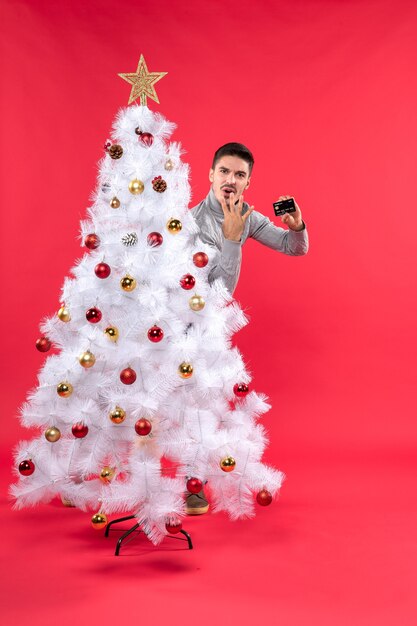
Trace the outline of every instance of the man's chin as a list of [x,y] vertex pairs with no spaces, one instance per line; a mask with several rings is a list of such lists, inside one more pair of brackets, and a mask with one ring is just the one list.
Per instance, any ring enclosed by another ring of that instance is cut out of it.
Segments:
[[220,204],[224,199],[226,202],[226,204],[229,204],[229,194],[224,193],[223,191],[219,191],[214,193],[216,199]]

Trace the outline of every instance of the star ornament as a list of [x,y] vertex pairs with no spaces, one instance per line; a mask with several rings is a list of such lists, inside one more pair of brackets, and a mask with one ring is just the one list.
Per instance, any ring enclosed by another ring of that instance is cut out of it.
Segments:
[[167,72],[149,72],[143,55],[141,54],[136,73],[119,73],[118,76],[119,76],[132,85],[132,87],[128,103],[130,104],[140,97],[140,104],[147,107],[147,98],[151,98],[159,104],[159,100],[154,85],[157,82],[167,74]]

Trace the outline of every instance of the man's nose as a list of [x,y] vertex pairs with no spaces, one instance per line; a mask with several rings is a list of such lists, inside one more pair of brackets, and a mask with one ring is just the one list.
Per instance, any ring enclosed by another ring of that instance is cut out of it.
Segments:
[[235,181],[235,177],[234,173],[229,173],[227,178],[227,182],[229,183],[233,183],[234,185]]

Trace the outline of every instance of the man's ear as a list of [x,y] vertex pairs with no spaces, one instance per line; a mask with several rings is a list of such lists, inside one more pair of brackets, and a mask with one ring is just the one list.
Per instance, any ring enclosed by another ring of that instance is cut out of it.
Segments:
[[246,189],[249,187],[251,179],[249,178],[248,178],[245,188]]
[[214,170],[211,168],[209,172],[209,180],[212,184],[213,183],[214,177]]

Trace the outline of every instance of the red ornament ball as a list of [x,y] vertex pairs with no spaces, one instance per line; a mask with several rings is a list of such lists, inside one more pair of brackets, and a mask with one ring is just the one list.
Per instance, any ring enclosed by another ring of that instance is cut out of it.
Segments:
[[97,308],[95,307],[91,307],[93,308],[88,309],[86,313],[86,319],[91,323],[95,323],[93,324],[100,322],[102,315],[101,311]]
[[34,473],[35,469],[35,466],[31,459],[27,459],[22,461],[19,465],[19,473],[24,476],[28,476]]
[[98,278],[103,279],[107,278],[110,274],[111,273],[111,269],[109,265],[103,262],[97,264],[94,269],[95,273]]
[[243,383],[236,383],[233,388],[233,390],[236,396],[240,397],[244,397],[249,391],[249,387],[247,384]]
[[136,380],[137,376],[135,371],[131,368],[130,367],[123,369],[120,373],[120,379],[123,384],[129,385],[133,384]]
[[37,350],[41,352],[45,352],[49,351],[51,347],[51,343],[49,339],[45,336],[38,338],[35,345],[36,345]]
[[257,493],[256,500],[259,505],[263,506],[267,506],[271,504],[273,498],[271,493],[265,489],[263,489]]
[[165,527],[168,533],[172,534],[176,534],[180,532],[182,529],[182,524],[180,520],[173,520],[171,521],[166,523]]
[[84,240],[84,244],[87,248],[91,249],[95,249],[99,247],[100,243],[100,241],[99,236],[94,233],[93,233],[86,235],[86,236]]
[[163,242],[163,236],[158,232],[153,232],[149,234],[147,238],[147,242],[149,246],[156,247],[160,246]]
[[148,339],[153,342],[156,343],[160,342],[163,338],[164,337],[164,333],[162,329],[155,325],[149,329],[147,335],[148,335]]
[[104,144],[104,150],[107,151],[108,151],[112,144],[110,140],[108,138]]
[[194,286],[196,281],[194,277],[190,274],[184,274],[180,280],[180,284],[183,289],[188,290],[192,289]]
[[154,139],[153,135],[151,133],[145,132],[141,132],[143,133],[140,133],[138,138],[140,142],[141,142],[148,147],[152,146]]
[[77,423],[72,426],[72,433],[75,438],[85,438],[88,433],[89,429],[87,425],[86,425],[81,422]]
[[196,266],[200,268],[204,267],[207,265],[208,261],[209,260],[207,255],[203,252],[198,252],[193,255],[193,261]]
[[144,418],[140,418],[135,424],[135,430],[137,434],[141,436],[145,436],[149,434],[152,430],[152,423],[148,420]]
[[201,480],[197,478],[193,477],[189,479],[188,478],[186,485],[187,490],[191,493],[195,494],[199,493],[202,489],[203,488],[203,484]]

